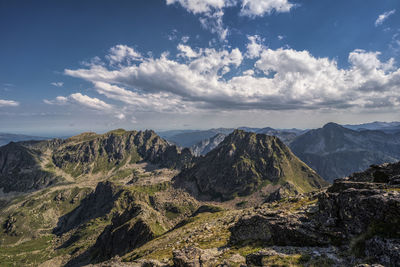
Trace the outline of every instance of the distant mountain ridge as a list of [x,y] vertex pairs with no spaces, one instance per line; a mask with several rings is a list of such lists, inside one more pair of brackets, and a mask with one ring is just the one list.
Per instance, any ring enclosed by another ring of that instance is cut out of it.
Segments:
[[359,131],[366,130],[377,130],[382,131],[386,133],[399,133],[400,131],[400,122],[382,122],[376,121],[374,122],[361,124],[355,125],[343,125],[343,127],[350,129]]
[[227,135],[231,133],[234,129],[232,128],[218,128],[216,129],[212,128],[214,129],[204,130],[200,130],[186,131],[180,132],[178,131],[160,132],[160,136],[173,143],[178,145],[179,146],[188,148],[202,141],[210,138],[218,134],[223,134]]
[[290,145],[293,152],[302,160],[328,181],[349,175],[354,172],[360,171],[367,168],[372,164],[380,164],[386,162],[394,162],[400,159],[400,134],[391,134],[376,130],[368,130],[358,131],[349,129],[334,123],[329,123],[322,127],[322,128],[311,130],[295,139]]
[[[195,151],[201,149],[202,144],[207,143],[214,144],[214,149],[219,143],[214,141],[218,139],[213,138],[217,135],[227,135],[231,133],[236,129],[232,128],[215,128],[207,130],[176,130],[172,131],[160,132],[160,136],[173,143],[183,147],[191,147]],[[274,129],[270,127],[259,128],[243,127],[239,127],[238,130],[243,130],[247,132],[252,132],[261,134],[265,134],[279,137],[285,144],[289,144],[292,141],[298,136],[306,132],[308,130],[292,129]],[[213,149],[211,147],[207,152]],[[219,138],[218,140],[222,141],[223,140]]]

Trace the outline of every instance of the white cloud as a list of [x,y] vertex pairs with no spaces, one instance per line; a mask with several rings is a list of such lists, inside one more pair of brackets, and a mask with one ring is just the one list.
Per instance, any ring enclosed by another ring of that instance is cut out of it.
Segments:
[[142,57],[140,53],[137,52],[132,48],[128,46],[119,44],[111,48],[109,52],[111,52],[105,57],[109,60],[110,64],[116,64],[121,63],[125,61],[129,62],[136,60],[140,61]]
[[44,103],[51,105],[77,105],[93,110],[97,111],[102,113],[111,115],[121,120],[125,119],[126,115],[124,113],[124,108],[118,108],[99,99],[94,97],[90,97],[86,95],[79,93],[74,93],[68,96],[57,96],[54,100],[50,100],[44,99]]
[[93,82],[96,92],[110,99],[123,103],[129,111],[184,112],[199,112],[203,110],[256,110],[325,109],[349,109],[392,108],[400,106],[400,69],[396,67],[393,59],[384,62],[379,59],[380,53],[361,50],[355,50],[349,54],[348,60],[351,66],[347,68],[339,68],[334,59],[313,57],[308,51],[298,51],[288,48],[270,49],[263,47],[261,51],[252,54],[256,60],[253,70],[248,68],[248,63],[239,49],[219,50],[208,48],[195,50],[188,46],[181,50],[189,54],[193,52],[193,56],[178,57],[180,60],[171,58],[165,53],[158,58],[146,57],[139,63],[132,63],[109,69],[105,66],[99,65],[74,70],[66,69],[64,74]]
[[70,98],[80,104],[89,108],[100,110],[112,110],[113,107],[109,104],[108,104],[101,100],[97,98],[92,98],[86,95],[82,95],[81,93],[75,93],[70,95]]
[[382,13],[384,14],[379,15],[375,22],[375,26],[379,26],[380,25],[392,15],[394,14],[396,10],[394,9],[389,11]]
[[245,71],[244,70],[243,75],[248,76],[253,76],[255,72],[253,71],[255,70],[250,69]]
[[253,17],[262,16],[270,14],[274,11],[280,13],[289,12],[295,5],[286,0],[166,0],[166,5],[178,4],[188,11],[188,12],[199,16],[200,23],[205,29],[209,30],[213,33],[217,34],[220,40],[224,41],[229,33],[229,29],[225,27],[223,21],[224,9],[235,6],[239,4],[241,5],[240,15],[244,16]]
[[51,85],[58,87],[61,87],[65,84],[62,82],[52,82]]
[[283,13],[288,12],[295,6],[287,0],[243,0],[242,3],[241,15],[251,17],[263,16],[266,14],[270,14],[274,11],[278,13]]
[[18,102],[11,100],[6,100],[0,99],[0,107],[12,107],[19,106],[19,102]]
[[201,25],[206,29],[211,31],[211,33],[214,33],[218,35],[220,40],[225,40],[229,32],[229,30],[223,26],[223,18],[224,12],[221,10],[219,10],[213,13],[206,13],[203,18],[202,16],[200,19]]
[[178,3],[188,11],[194,14],[204,13],[208,13],[216,9],[221,9],[225,7],[230,1],[222,0],[166,0],[167,5]]
[[167,5],[178,3],[189,12],[196,15],[200,16],[199,20],[202,26],[206,29],[218,35],[220,40],[225,40],[228,34],[229,30],[223,26],[223,22],[224,8],[236,5],[237,0],[166,0]]
[[253,59],[254,58],[259,57],[259,56],[261,52],[265,47],[261,44],[261,37],[257,35],[253,35],[255,36],[248,36],[249,41],[251,41],[247,44],[247,48],[246,57]]
[[178,56],[190,58],[195,58],[199,56],[199,53],[195,52],[191,47],[187,45],[179,44],[177,47],[178,51],[180,51],[180,54],[179,52]]
[[74,103],[79,104],[88,108],[98,110],[112,110],[113,106],[97,98],[92,98],[86,95],[82,95],[81,93],[75,93],[66,97],[62,96],[58,96],[53,100],[45,100],[43,101],[47,104],[58,105],[62,105]]

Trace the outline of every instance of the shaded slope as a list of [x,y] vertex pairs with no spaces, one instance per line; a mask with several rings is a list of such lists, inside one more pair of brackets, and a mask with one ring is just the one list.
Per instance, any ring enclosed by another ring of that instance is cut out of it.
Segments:
[[386,162],[393,162],[400,159],[400,134],[389,134],[379,131],[355,131],[330,122],[322,128],[310,131],[296,138],[290,145],[293,152],[302,160],[328,181],[349,175],[354,172],[363,170],[372,164],[380,164]]
[[2,188],[5,193],[12,191],[25,192],[25,191],[36,190],[58,182],[63,179],[50,172],[43,170],[40,165],[40,151],[30,149],[19,144],[11,142],[7,145],[0,148],[0,188]]

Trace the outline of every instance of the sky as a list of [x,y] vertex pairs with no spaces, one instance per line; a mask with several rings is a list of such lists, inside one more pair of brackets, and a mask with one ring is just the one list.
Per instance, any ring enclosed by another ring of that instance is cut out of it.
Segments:
[[46,136],[64,136],[85,131],[104,132],[115,128],[164,130],[179,129],[205,129],[221,127],[317,128],[330,121],[345,124],[355,124],[373,121],[400,121],[400,1],[396,0],[138,0],[22,1],[0,0],[0,132],[24,133]]

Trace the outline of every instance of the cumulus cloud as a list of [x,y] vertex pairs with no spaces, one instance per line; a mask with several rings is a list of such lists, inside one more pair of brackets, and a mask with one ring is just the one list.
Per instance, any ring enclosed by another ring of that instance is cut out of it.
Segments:
[[[315,57],[307,51],[299,51],[287,48],[271,49],[264,47],[255,50],[247,49],[245,56],[238,48],[217,50],[212,48],[196,49],[183,44],[180,48],[183,54],[171,59],[166,52],[158,58],[148,57],[139,62],[121,65],[117,68],[108,68],[104,65],[94,65],[87,68],[65,70],[65,74],[92,82],[96,92],[110,99],[123,103],[130,111],[187,112],[199,112],[206,110],[274,110],[309,109],[392,108],[400,106],[400,70],[393,59],[381,62],[379,52],[372,52],[358,49],[351,52],[348,57],[349,68],[340,68],[334,59]],[[255,61],[253,68],[248,68],[248,53]]]
[[180,54],[179,52],[178,56],[183,57],[191,58],[195,58],[199,56],[199,53],[194,51],[191,47],[187,45],[179,44],[177,47],[178,51],[180,51]]
[[119,119],[125,119],[125,113],[121,112],[115,107],[97,98],[93,97],[93,98],[83,94],[79,93],[74,93],[67,96],[57,96],[54,100],[50,100],[44,99],[44,103],[51,105],[66,105],[75,104],[93,110],[99,111],[108,114],[110,114]]
[[12,107],[19,106],[19,102],[18,102],[11,100],[6,100],[0,99],[0,107]]
[[215,9],[221,9],[227,5],[227,4],[232,1],[220,0],[166,0],[167,5],[178,3],[188,11],[194,14],[204,13],[208,13],[213,11]]
[[65,84],[62,82],[53,82],[50,84],[56,87],[61,87]]
[[199,19],[201,24],[205,29],[209,30],[213,33],[217,34],[221,40],[225,40],[228,34],[228,29],[224,27],[223,22],[224,11],[223,10],[224,8],[232,6],[236,4],[236,0],[166,0],[167,5],[175,4],[176,3],[180,5],[192,14],[199,15],[200,17]]
[[272,12],[280,13],[289,12],[295,5],[286,0],[166,0],[166,5],[178,4],[191,13],[198,16],[202,26],[219,36],[220,40],[225,40],[229,32],[229,28],[225,27],[223,22],[224,10],[226,8],[241,5],[240,15],[250,17],[250,18],[272,14]]
[[260,54],[264,47],[261,43],[261,37],[257,35],[253,35],[255,36],[248,36],[249,42],[246,47],[247,47],[246,57],[253,59],[254,58],[259,57]]
[[274,11],[278,13],[283,13],[288,12],[295,6],[287,0],[242,0],[242,4],[241,15],[251,17],[263,16],[266,14],[270,14]]
[[82,95],[81,93],[75,93],[66,97],[62,96],[58,96],[53,100],[44,100],[45,103],[49,104],[64,105],[70,103],[76,103],[89,108],[97,110],[111,110],[113,109],[112,105],[108,104],[101,100],[97,98],[92,98],[86,95]]
[[379,15],[375,22],[375,26],[379,26],[380,25],[392,15],[394,14],[396,10],[394,9],[389,11],[382,13],[384,14]]
[[109,52],[111,52],[105,57],[109,60],[110,64],[117,64],[126,61],[129,63],[132,61],[136,60],[140,61],[142,57],[141,54],[136,51],[132,48],[128,46],[119,44],[111,48]]

